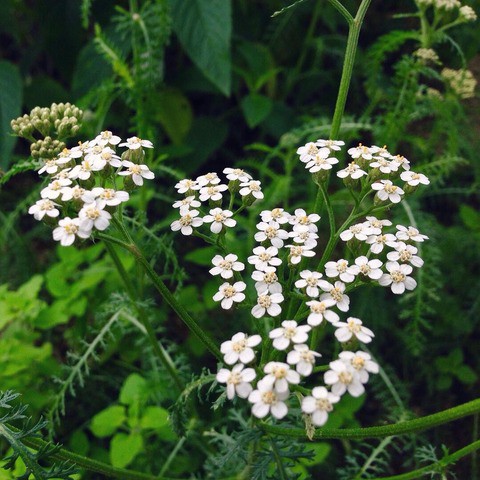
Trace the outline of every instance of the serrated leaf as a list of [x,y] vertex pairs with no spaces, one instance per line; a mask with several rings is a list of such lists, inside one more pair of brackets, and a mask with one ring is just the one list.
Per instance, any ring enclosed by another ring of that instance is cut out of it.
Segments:
[[248,125],[251,128],[253,128],[261,123],[270,113],[272,109],[273,103],[271,99],[262,95],[258,94],[250,94],[242,99],[241,104],[241,108]]
[[101,438],[112,435],[124,422],[126,418],[125,413],[125,407],[118,405],[111,406],[103,410],[93,417],[90,427],[90,429],[94,435]]
[[232,25],[231,0],[170,0],[172,17],[174,30],[186,52],[204,75],[226,95],[230,95],[231,85],[231,59],[230,46]]
[[17,138],[11,136],[6,132],[11,132],[10,124],[11,120],[17,117],[21,114],[22,96],[22,80],[17,67],[10,62],[1,60],[0,63],[0,129],[3,133],[0,137],[0,167],[6,169],[10,161],[10,157]]
[[119,468],[123,468],[129,465],[135,457],[143,448],[143,441],[142,436],[138,433],[132,433],[128,435],[124,433],[118,433],[113,438],[110,447],[110,459],[113,466]]

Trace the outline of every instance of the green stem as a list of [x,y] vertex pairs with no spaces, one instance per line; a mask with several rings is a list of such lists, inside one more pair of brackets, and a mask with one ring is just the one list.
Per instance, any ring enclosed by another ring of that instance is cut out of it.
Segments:
[[416,470],[403,474],[386,477],[380,477],[373,480],[411,480],[416,479],[446,467],[448,465],[456,462],[463,457],[480,449],[480,440],[478,440],[458,450],[451,454],[444,457],[437,462],[431,464]]
[[138,304],[138,296],[134,286],[131,280],[115,250],[112,244],[111,245],[108,240],[105,243],[107,250],[112,259],[123,282],[127,291],[127,293],[133,305],[137,311],[139,319],[145,328],[148,337],[156,355],[171,377],[179,391],[184,390],[184,384],[180,378],[171,358],[161,343],[156,337],[155,331],[144,309]]
[[[360,428],[350,428],[346,429],[330,428],[317,429],[313,438],[320,439],[350,439],[381,438],[389,436],[407,434],[431,428],[468,416],[473,415],[480,412],[480,398],[470,402],[430,415],[411,420],[388,425]],[[269,425],[265,423],[261,423],[261,428],[270,433],[292,437],[306,439],[305,430],[300,428],[292,428]]]
[[343,6],[338,0],[329,0],[342,14],[347,20],[349,24],[349,31],[341,79],[330,133],[330,139],[336,139],[339,133],[346,102],[350,85],[358,42],[360,32],[363,21],[371,1],[372,0],[362,0],[354,19]]

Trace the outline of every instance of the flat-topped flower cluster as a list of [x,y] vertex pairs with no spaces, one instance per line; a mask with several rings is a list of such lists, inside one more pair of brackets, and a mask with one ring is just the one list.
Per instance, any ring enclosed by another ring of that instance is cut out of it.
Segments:
[[[28,209],[36,220],[44,220],[54,224],[59,217],[58,225],[53,231],[53,238],[63,246],[72,245],[77,237],[83,239],[88,238],[94,229],[102,231],[109,226],[114,209],[129,199],[128,191],[137,186],[142,186],[144,179],[154,179],[154,174],[142,162],[145,154],[143,148],[154,148],[150,141],[134,137],[129,138],[124,142],[110,131],[102,131],[95,139],[81,143],[70,149],[64,149],[56,158],[45,160],[38,174],[49,174],[49,183],[40,191],[41,199]],[[127,147],[121,156],[117,152],[117,147]]]
[[[274,327],[262,335],[239,332],[221,345],[224,363],[232,368],[220,368],[216,381],[226,384],[227,398],[247,398],[252,404],[252,414],[261,419],[270,414],[278,420],[287,415],[290,393],[307,377],[312,376],[314,388],[301,402],[301,410],[310,417],[314,426],[322,426],[335,405],[346,392],[353,396],[363,395],[370,374],[379,372],[379,366],[367,352],[358,349],[358,345],[371,342],[375,334],[358,318],[350,316],[343,320],[340,316],[350,311],[349,291],[368,283],[388,287],[397,295],[416,287],[416,282],[410,274],[424,264],[414,244],[428,238],[412,226],[397,225],[393,230],[391,221],[366,214],[362,222],[354,223],[358,215],[331,236],[332,247],[340,240],[345,241],[351,252],[360,252],[354,259],[328,259],[318,262],[316,267],[304,268],[315,258],[319,238],[318,229],[319,215],[299,208],[290,213],[281,208],[261,211],[254,238],[259,243],[248,257],[256,298],[256,302],[249,303],[246,293],[247,285],[241,275],[247,266],[224,246],[222,252],[213,258],[210,273],[225,280],[213,298],[224,310],[246,305],[255,319],[270,317]],[[181,218],[170,226],[186,235],[191,234],[204,223],[209,223],[212,234],[224,234],[226,229],[237,225],[234,217],[254,200],[262,198],[261,191],[248,189],[248,184],[261,185],[243,170],[224,169],[230,184],[223,184],[216,173],[209,173],[194,180],[184,179],[176,185],[177,190],[187,196],[173,205],[180,209]],[[408,160],[401,156],[390,154],[385,147],[368,147],[361,145],[347,150],[352,162],[336,173],[350,189],[360,191],[358,205],[372,197],[365,212],[375,213],[386,206],[400,202],[404,196],[429,181],[425,175],[412,172]],[[299,148],[297,154],[318,183],[325,180],[328,173],[339,160],[335,157],[345,143],[339,141],[317,140]],[[316,370],[314,365],[322,355],[317,349],[318,331],[328,325],[333,329],[333,339],[339,342],[342,350],[337,359]],[[219,203],[227,191],[233,196],[238,193],[252,197],[235,212],[222,209]],[[208,215],[200,216],[201,205],[206,200],[212,208]],[[260,362],[254,347],[261,347],[262,354]],[[265,327],[257,323],[262,334]],[[317,385],[322,376],[324,385]]]

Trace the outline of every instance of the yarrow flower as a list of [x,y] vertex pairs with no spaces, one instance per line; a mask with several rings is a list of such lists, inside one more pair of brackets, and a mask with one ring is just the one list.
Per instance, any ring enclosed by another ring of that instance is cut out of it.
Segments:
[[334,332],[337,340],[343,343],[347,342],[353,338],[351,337],[355,337],[363,343],[367,343],[371,342],[372,338],[374,337],[374,333],[369,329],[363,325],[361,320],[353,317],[349,317],[346,322],[337,322],[332,325],[338,329]]
[[213,300],[218,302],[219,300],[221,303],[221,307],[224,309],[230,309],[234,302],[237,303],[242,302],[245,298],[245,294],[241,293],[246,289],[246,283],[239,281],[241,282],[235,282],[232,286],[230,283],[226,282],[221,285],[218,292],[213,296]]
[[253,390],[251,383],[255,378],[256,374],[254,369],[250,368],[244,369],[244,364],[236,364],[231,371],[223,368],[219,370],[216,376],[216,380],[220,383],[227,383],[227,398],[231,400],[237,395],[241,398],[247,398]]
[[396,261],[386,262],[386,267],[389,272],[382,275],[379,280],[379,284],[383,286],[391,286],[391,291],[396,294],[402,294],[406,290],[413,290],[417,285],[416,281],[411,277],[408,276],[413,270],[412,266],[405,264],[400,264]]
[[272,387],[269,383],[263,381],[263,379],[257,383],[257,389],[251,392],[248,398],[249,402],[253,403],[252,410],[252,414],[258,418],[265,418],[270,412],[274,418],[281,419],[286,416],[288,412],[288,408],[284,401],[288,398],[289,394],[288,390],[281,392],[279,392]]
[[401,188],[395,185],[389,180],[381,180],[371,185],[372,190],[377,190],[377,197],[382,201],[386,201],[388,200],[393,203],[399,203],[404,192]]
[[300,376],[298,372],[292,370],[288,364],[281,362],[269,362],[264,366],[264,371],[267,375],[260,381],[266,385],[273,387],[278,393],[289,392],[289,384],[296,384],[300,383]]
[[254,347],[261,343],[261,336],[257,335],[247,336],[244,332],[239,332],[233,336],[230,340],[222,343],[220,349],[222,354],[224,354],[224,360],[227,365],[232,365],[240,361],[241,363],[246,364],[252,362],[255,358],[255,353],[252,347]]
[[305,343],[308,338],[308,333],[312,328],[308,325],[304,325],[298,326],[297,322],[293,320],[286,320],[281,323],[282,326],[273,330],[269,333],[269,337],[273,340],[273,346],[278,350],[286,350],[291,342],[296,344],[299,343]]
[[278,316],[281,312],[281,308],[279,304],[284,301],[284,296],[280,293],[271,293],[267,290],[263,290],[265,291],[258,292],[257,304],[252,308],[251,313],[255,318],[259,318],[267,314],[272,317]]
[[144,165],[139,165],[125,159],[122,163],[124,167],[127,167],[127,170],[119,172],[118,175],[127,176],[131,176],[133,183],[138,186],[143,186],[143,179],[154,179],[154,173],[149,170],[148,166]]
[[233,213],[229,210],[223,210],[220,208],[215,208],[209,211],[210,214],[203,217],[203,223],[211,223],[210,229],[213,233],[217,234],[221,232],[224,227],[234,227],[237,222],[232,217]]
[[307,322],[310,326],[314,327],[320,325],[323,321],[324,317],[328,322],[333,323],[340,321],[338,314],[329,309],[337,303],[333,300],[327,299],[322,301],[313,300],[305,303],[310,309],[310,313],[307,318]]
[[364,393],[365,389],[358,376],[352,366],[341,360],[336,360],[329,363],[330,369],[324,375],[324,380],[326,384],[331,386],[331,390],[332,394],[339,397],[348,391],[348,393],[354,397],[358,397]]
[[36,220],[42,220],[45,215],[52,218],[59,216],[60,212],[56,207],[59,205],[48,199],[42,199],[37,201],[35,205],[31,206],[28,211],[28,213],[33,215]]
[[296,370],[300,375],[304,376],[308,376],[312,373],[315,362],[315,358],[321,356],[320,354],[314,351],[310,350],[306,344],[297,344],[293,346],[293,350],[288,353],[287,358],[287,363],[291,365],[295,365]]
[[330,392],[324,387],[316,387],[312,389],[312,395],[303,398],[301,407],[303,412],[311,415],[312,423],[316,426],[322,426],[328,421],[328,415],[333,409],[333,404],[337,403],[341,397]]
[[318,287],[318,281],[322,278],[322,274],[318,272],[312,272],[308,270],[305,270],[299,273],[301,278],[295,282],[295,286],[300,289],[305,288],[307,296],[314,298],[319,296],[320,291]]
[[233,277],[235,272],[244,270],[245,266],[242,262],[236,261],[238,260],[238,256],[234,254],[228,254],[224,257],[218,255],[214,256],[212,260],[213,268],[209,270],[209,273],[213,275],[220,275],[223,279],[228,279]]
[[191,235],[193,232],[193,227],[197,227],[203,224],[203,219],[198,216],[200,211],[194,210],[187,210],[182,212],[180,219],[172,222],[171,227],[172,231],[176,231],[180,230],[183,235]]

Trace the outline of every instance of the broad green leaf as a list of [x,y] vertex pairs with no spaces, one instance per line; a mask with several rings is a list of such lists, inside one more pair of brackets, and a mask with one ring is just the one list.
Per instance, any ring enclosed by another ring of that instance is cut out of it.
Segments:
[[471,230],[476,231],[480,231],[480,213],[469,205],[464,204],[460,206],[460,216],[465,225]]
[[123,468],[127,466],[132,462],[136,455],[142,451],[143,447],[143,441],[142,436],[138,433],[132,433],[128,435],[124,433],[118,433],[113,438],[110,447],[110,458],[111,462],[114,467]]
[[148,388],[146,380],[138,374],[135,373],[128,376],[124,383],[121,390],[119,399],[122,404],[129,405],[139,402],[146,398]]
[[140,421],[140,425],[142,429],[159,429],[169,425],[168,418],[169,414],[167,410],[163,408],[155,406],[148,406],[144,411]]
[[87,436],[84,431],[79,429],[74,432],[73,433],[68,441],[69,449],[78,454],[84,456],[88,454],[89,448],[89,441]]
[[91,430],[94,435],[101,438],[112,435],[124,422],[126,418],[125,415],[125,407],[118,405],[111,406],[103,410],[93,417],[90,427]]
[[457,368],[456,373],[457,378],[463,383],[467,384],[471,384],[475,383],[478,377],[474,370],[470,367],[467,365],[462,365]]
[[273,104],[271,99],[262,95],[258,94],[250,94],[242,99],[241,104],[241,108],[248,125],[251,128],[253,128],[260,124],[269,114],[271,111]]
[[170,139],[175,144],[181,144],[186,135],[189,131],[192,125],[193,115],[192,109],[188,98],[179,90],[171,88],[165,88],[152,97],[150,102],[150,106],[155,109],[154,117],[161,123]]
[[231,85],[231,58],[230,47],[232,23],[231,0],[170,0],[173,25],[175,32],[188,55],[205,76],[226,95],[230,95]]
[[1,60],[0,63],[0,131],[3,133],[0,137],[0,167],[6,169],[10,161],[10,157],[16,141],[16,137],[10,135],[11,130],[10,125],[11,120],[17,117],[21,114],[22,98],[22,80],[17,67],[10,62]]
[[200,265],[205,266],[209,266],[213,267],[211,262],[212,258],[216,255],[217,251],[216,247],[212,246],[208,246],[206,247],[202,247],[194,250],[188,253],[184,257],[184,259],[190,262]]

